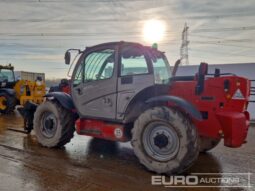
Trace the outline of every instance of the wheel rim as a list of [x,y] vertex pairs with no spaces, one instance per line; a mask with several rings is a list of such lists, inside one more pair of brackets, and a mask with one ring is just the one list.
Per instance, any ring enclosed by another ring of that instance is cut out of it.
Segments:
[[167,161],[175,157],[179,150],[180,141],[178,136],[176,132],[173,127],[172,128],[169,124],[161,123],[160,123],[156,122],[158,123],[153,123],[148,125],[144,130],[142,138],[144,149],[149,156],[154,159],[160,161]]
[[5,110],[7,107],[7,99],[4,97],[0,97],[0,110]]
[[43,115],[42,120],[41,129],[40,127],[41,132],[45,137],[50,138],[54,137],[55,134],[57,129],[57,119],[55,115],[53,113],[49,112],[45,112]]

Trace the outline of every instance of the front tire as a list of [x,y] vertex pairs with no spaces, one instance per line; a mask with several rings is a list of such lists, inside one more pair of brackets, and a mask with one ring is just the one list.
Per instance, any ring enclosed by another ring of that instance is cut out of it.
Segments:
[[46,147],[61,147],[68,143],[72,138],[74,134],[75,128],[75,122],[73,114],[69,111],[61,106],[58,102],[49,101],[45,101],[45,102],[38,106],[34,116],[34,128],[37,139],[40,144]]
[[136,155],[140,161],[146,168],[150,170],[158,173],[175,174],[181,173],[191,166],[197,157],[199,152],[198,142],[197,137],[197,130],[193,125],[190,119],[184,115],[180,112],[176,110],[165,107],[155,107],[144,112],[135,122],[134,127],[132,130],[132,138],[131,142],[134,149]]
[[6,94],[2,95],[0,97],[0,113],[4,114],[8,114],[12,113],[15,109],[16,103],[16,98],[13,94],[13,96]]

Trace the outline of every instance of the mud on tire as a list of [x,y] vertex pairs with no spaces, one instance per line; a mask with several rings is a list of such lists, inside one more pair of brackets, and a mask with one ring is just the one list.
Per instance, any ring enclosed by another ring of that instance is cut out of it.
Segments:
[[46,147],[61,147],[68,143],[73,137],[75,129],[75,122],[73,114],[69,111],[61,106],[58,102],[50,101],[45,101],[45,102],[38,106],[34,116],[34,128],[37,139],[40,144]]
[[[191,166],[196,159],[198,155],[199,151],[197,129],[193,125],[190,119],[179,111],[165,107],[155,107],[144,112],[135,122],[134,127],[132,130],[132,138],[131,143],[134,149],[135,154],[143,165],[148,169],[157,173],[176,174],[181,173]],[[148,136],[151,138],[144,138]],[[146,132],[150,131],[150,133]]]

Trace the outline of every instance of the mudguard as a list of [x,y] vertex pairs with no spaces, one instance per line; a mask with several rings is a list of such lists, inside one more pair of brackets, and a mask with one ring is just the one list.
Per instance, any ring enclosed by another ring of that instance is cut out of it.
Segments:
[[192,105],[192,104],[181,98],[174,96],[162,95],[164,96],[159,96],[148,99],[145,103],[150,104],[169,102],[174,104],[178,107],[182,109],[192,116],[194,118],[198,120],[202,120],[202,118],[201,113],[197,110],[195,106]]
[[0,95],[4,94],[8,94],[10,96],[15,96],[16,92],[15,94],[15,90],[7,88],[1,88],[0,91]]
[[65,108],[69,110],[75,110],[75,107],[72,99],[70,95],[66,93],[62,92],[51,92],[53,93],[49,93],[44,96],[45,97],[48,99],[55,99]]
[[[21,114],[24,120],[24,128],[25,132],[29,134],[32,131],[33,127],[34,113],[35,113],[38,106],[38,105],[30,101],[29,101],[25,103],[24,107],[22,107],[18,108],[19,113]],[[70,95],[62,92],[53,92],[45,95],[46,98],[50,100],[56,100],[65,108],[73,111],[74,107],[73,102]],[[75,116],[76,117],[78,118],[79,117]]]

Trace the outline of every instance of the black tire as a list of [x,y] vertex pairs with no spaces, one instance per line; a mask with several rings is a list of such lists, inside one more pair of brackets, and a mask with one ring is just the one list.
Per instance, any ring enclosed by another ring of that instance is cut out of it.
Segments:
[[75,129],[75,121],[73,113],[62,107],[58,102],[50,101],[45,101],[45,102],[38,106],[34,116],[34,128],[37,139],[40,144],[46,147],[61,147],[68,143],[73,137]]
[[204,153],[214,148],[220,143],[220,139],[214,139],[206,137],[204,137],[200,136],[199,139],[199,143],[200,149],[198,150],[202,153]]
[[[165,107],[156,107],[146,111],[142,114],[139,117],[135,122],[134,127],[132,130],[132,138],[131,143],[134,149],[135,154],[143,165],[148,169],[157,173],[174,174],[178,174],[183,172],[192,165],[195,160],[196,160],[199,153],[199,149],[197,135],[197,129],[193,125],[190,119],[179,111]],[[148,140],[152,140],[152,138],[146,138],[148,129],[153,129],[149,135],[157,134],[153,139],[151,146],[147,146]],[[161,149],[169,148],[174,148],[169,154],[165,151],[161,151]],[[155,130],[160,128],[163,128],[161,134]],[[162,142],[163,144],[167,143],[165,147],[162,147]],[[169,141],[164,141],[162,140],[167,138]],[[159,155],[157,151],[163,152]],[[165,135],[166,138],[161,137]],[[152,151],[152,155],[150,151]]]
[[8,114],[12,113],[15,109],[17,101],[15,95],[12,96],[7,94],[4,94],[0,96],[0,97],[4,97],[6,100],[4,104],[6,105],[6,108],[4,109],[0,109],[0,113],[4,114]]

